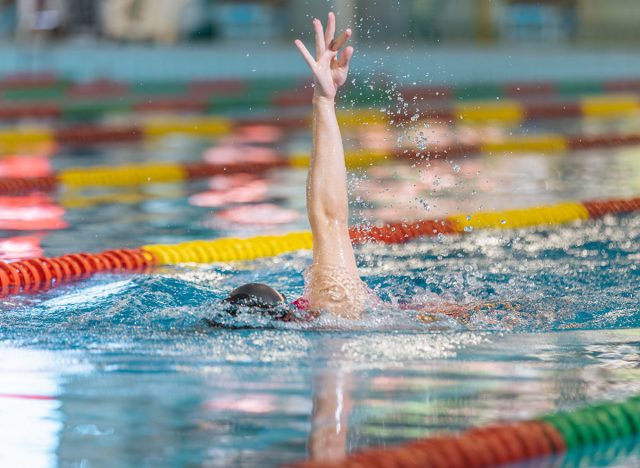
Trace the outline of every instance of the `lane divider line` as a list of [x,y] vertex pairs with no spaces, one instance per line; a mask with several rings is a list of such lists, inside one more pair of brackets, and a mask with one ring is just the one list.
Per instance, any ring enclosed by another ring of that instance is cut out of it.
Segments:
[[[44,291],[68,282],[84,279],[101,272],[142,272],[154,266],[187,263],[207,263],[245,261],[275,256],[289,252],[312,249],[313,240],[310,232],[304,231],[278,235],[259,236],[248,238],[224,238],[212,240],[199,240],[170,245],[162,244],[145,245],[137,249],[108,250],[100,253],[85,253],[69,254],[58,257],[41,257],[8,263],[0,262],[0,296]],[[553,205],[451,216],[440,219],[430,219],[407,223],[391,223],[380,226],[354,226],[349,230],[353,244],[377,242],[388,244],[403,243],[415,238],[468,233],[475,230],[490,229],[514,229],[546,225],[557,225],[599,218],[608,215],[640,212],[640,197],[628,199],[595,200],[582,202],[566,202]]]
[[[116,167],[106,166],[90,168],[71,168],[62,170],[53,176],[28,178],[0,177],[0,194],[9,195],[23,194],[35,191],[45,191],[54,190],[61,185],[72,187],[141,185],[159,182],[177,182],[225,174],[244,172],[261,172],[269,169],[289,167],[298,168],[306,168],[309,163],[309,155],[305,153],[296,153],[277,161],[260,163],[208,164],[203,162],[125,165]],[[426,151],[410,149],[400,149],[395,151],[363,150],[346,151],[345,156],[345,163],[348,169],[356,169],[396,160],[418,162],[429,158],[448,157],[452,158],[475,154],[494,155],[508,153],[516,154],[536,152],[549,154],[598,148],[640,145],[640,134],[606,135],[575,135],[567,136],[548,134],[546,135],[524,136],[489,142],[479,145],[464,145],[456,144],[445,147],[436,147]],[[2,145],[2,135],[0,131],[0,148]]]
[[[343,122],[363,121],[360,114],[367,113],[377,122],[408,122],[416,112],[424,119],[431,118],[472,123],[484,123],[491,122],[514,125],[530,120],[542,119],[573,118],[611,119],[628,117],[640,113],[640,97],[636,94],[603,94],[579,99],[538,102],[528,102],[515,99],[504,99],[499,102],[484,100],[464,101],[458,104],[441,105],[432,102],[416,104],[417,109],[407,114],[387,114],[365,108],[372,102],[353,103],[362,106],[340,112]],[[178,131],[200,135],[219,134],[228,126],[243,125],[244,119],[228,119],[214,116],[218,110],[214,104],[210,105],[207,97],[185,96],[180,98],[149,100],[132,100],[128,103],[112,99],[89,103],[75,102],[54,103],[49,101],[21,103],[4,103],[0,110],[0,120],[14,120],[24,118],[59,119],[76,115],[76,120],[99,117],[109,113],[126,113],[142,114],[149,112],[189,113],[209,122],[197,131],[188,123],[164,123],[155,120],[145,125],[145,136],[155,136]],[[311,95],[297,90],[295,94],[296,98],[288,101],[276,97],[271,103],[265,102],[263,107],[282,107],[290,104],[301,109],[310,107]],[[76,125],[63,129],[56,137],[57,141],[71,140],[74,144],[80,139],[75,132],[80,133],[83,126]],[[309,124],[309,117],[301,116],[296,121],[271,119],[273,125],[297,127]],[[246,108],[250,104],[243,98],[238,100],[238,107]],[[89,130],[86,134],[94,133],[96,137],[108,138],[96,130]],[[139,133],[130,128],[131,133]],[[346,101],[353,101],[346,96]]]
[[[196,110],[222,107],[227,108],[266,105],[281,107],[308,105],[312,89],[307,81],[283,77],[266,80],[229,79],[221,80],[196,80],[172,82],[134,83],[103,79],[79,83],[51,73],[43,74],[20,74],[0,79],[0,97],[5,103],[19,101],[28,103],[34,111],[43,106],[55,106],[59,114],[75,116],[93,115],[111,110],[124,111],[164,110],[169,111]],[[401,86],[397,88],[408,103],[414,98],[432,100],[453,100],[542,97],[591,95],[605,93],[636,93],[640,91],[640,79],[631,78],[599,81],[586,81],[481,83],[447,86]],[[381,104],[388,96],[384,91],[392,84],[388,83],[372,89],[364,87],[354,87],[344,90],[350,102],[361,104]]]
[[[45,144],[53,145],[57,143],[86,146],[92,146],[101,144],[140,141],[146,138],[155,138],[175,133],[214,137],[231,132],[232,123],[199,121],[177,121],[152,124],[111,127],[95,127],[91,126],[73,127],[51,131],[41,128],[25,128],[0,131],[0,153],[15,153]],[[521,135],[501,139],[489,140],[477,145],[468,145],[457,143],[452,146],[431,146],[424,150],[398,150],[403,152],[424,154],[433,153],[446,153],[452,150],[464,151],[468,154],[475,152],[491,153],[502,152],[526,152],[537,151],[545,153],[590,148],[609,147],[640,144],[640,133],[574,134],[567,135],[550,133],[538,135]],[[305,119],[289,119],[287,123],[307,128],[309,122]],[[350,122],[347,125],[360,125],[364,123],[354,116],[355,120],[343,119]],[[298,166],[309,159],[305,158],[293,158]],[[268,119],[263,122],[255,119],[252,123],[273,124]],[[394,155],[393,151],[386,154]]]
[[[302,462],[289,466],[299,468],[340,468],[344,467],[397,468],[414,468],[421,467],[442,468],[491,467],[561,454],[569,450],[593,447],[609,450],[611,443],[628,440],[640,435],[640,397],[634,397],[622,402],[609,402],[592,405],[577,410],[559,412],[528,421],[498,424],[470,429],[456,435],[442,435],[416,440],[395,446],[364,449],[349,455],[343,459],[331,462]],[[584,465],[576,462],[576,466]]]
[[63,170],[52,176],[27,178],[12,178],[8,177],[0,178],[0,195],[22,195],[36,191],[53,191],[62,186],[70,188],[122,186],[134,186],[158,183],[180,182],[211,177],[224,174],[251,173],[263,173],[267,171],[288,166],[287,161],[283,159],[263,162],[224,164],[212,164],[201,162],[173,163],[161,164],[135,164],[112,167],[108,166],[101,166],[86,168],[71,168]]

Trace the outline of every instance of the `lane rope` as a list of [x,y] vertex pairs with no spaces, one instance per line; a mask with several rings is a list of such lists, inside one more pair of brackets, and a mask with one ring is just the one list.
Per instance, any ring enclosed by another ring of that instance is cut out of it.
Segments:
[[559,412],[528,421],[494,425],[471,429],[457,435],[443,435],[420,439],[394,446],[367,449],[351,454],[347,458],[333,462],[319,462],[309,461],[292,465],[298,468],[323,468],[356,467],[387,468],[415,468],[422,467],[443,468],[490,467],[560,454],[570,450],[596,446],[609,450],[609,444],[630,439],[640,435],[640,397],[634,397],[625,401],[600,403],[576,410]]
[[[306,152],[288,156],[281,155],[281,161],[256,163],[210,164],[202,162],[128,165],[118,166],[103,166],[91,168],[68,168],[48,177],[0,177],[0,194],[11,195],[28,193],[34,191],[51,191],[62,185],[72,187],[141,185],[159,182],[177,182],[224,174],[247,172],[257,173],[276,168],[307,168],[309,163],[309,156]],[[510,153],[558,153],[606,147],[618,147],[640,145],[640,134],[600,135],[572,135],[568,136],[550,134],[516,137],[474,145],[455,144],[445,147],[436,147],[427,151],[400,149],[395,151],[361,150],[345,151],[345,164],[348,169],[356,169],[393,161],[404,161],[419,162],[431,158],[447,157],[452,158],[476,154],[491,155]],[[43,135],[33,134],[33,142]],[[0,148],[2,148],[2,132],[0,132]]]
[[[170,245],[162,244],[145,245],[137,249],[125,249],[109,250],[99,253],[85,253],[69,254],[58,257],[41,257],[8,263],[0,262],[0,296],[45,291],[70,281],[80,280],[102,272],[142,272],[154,266],[187,263],[207,263],[245,261],[276,256],[288,252],[311,249],[313,242],[311,232],[305,231],[279,235],[269,235],[246,238],[224,238],[212,240],[199,240]],[[481,229],[513,229],[544,225],[556,225],[599,218],[608,215],[640,212],[640,197],[628,199],[617,199],[559,203],[555,205],[451,216],[440,219],[429,219],[407,223],[391,223],[380,226],[354,226],[349,230],[353,244],[377,242],[388,244],[404,243],[412,239],[451,234],[462,234]]]
[[[459,104],[445,105],[429,102],[429,107],[418,104],[420,119],[432,118],[473,123],[498,122],[511,125],[534,119],[577,118],[583,117],[606,119],[627,117],[640,113],[640,97],[635,94],[604,94],[570,100],[556,100],[552,102],[527,102],[515,99],[505,99],[498,103],[485,100],[465,101]],[[114,99],[85,103],[54,103],[49,101],[5,104],[0,108],[0,119],[11,120],[31,117],[56,119],[74,116],[78,118],[97,117],[110,113],[181,112],[210,115],[217,111],[215,104],[210,105],[206,97],[186,96],[175,98],[146,99],[131,100],[127,102]],[[281,93],[274,98],[270,105],[276,107],[292,105],[299,107],[310,107],[311,97],[308,93],[297,90],[290,99],[284,99]],[[60,143],[66,140],[75,143],[82,141],[82,127],[69,127],[55,136]],[[391,120],[395,122],[409,121],[412,116],[394,113],[389,115],[383,114],[387,122]],[[88,126],[92,129],[85,132],[88,137],[92,132],[95,137],[109,141],[109,137]],[[247,102],[239,99],[237,107],[247,107]],[[233,121],[227,120],[231,124],[242,124],[242,120]],[[308,119],[299,119],[301,125]],[[133,126],[129,131],[135,133]],[[404,93],[410,95],[410,90]]]
[[[299,89],[308,83],[304,80],[282,77],[269,80],[257,79],[192,80],[172,82],[134,83],[102,78],[87,82],[76,82],[53,73],[9,75],[0,79],[0,98],[6,101],[17,100],[31,102],[44,99],[55,99],[54,103],[103,98],[100,103],[107,106],[104,96],[115,97],[125,101],[128,108],[147,105],[154,106],[157,101],[207,97],[233,98],[240,104],[247,104],[247,96],[257,102],[266,97],[270,104],[280,106],[299,106],[301,95],[312,91],[308,88]],[[407,101],[415,97],[439,100],[460,99],[568,96],[600,94],[604,92],[615,93],[632,93],[640,91],[640,78],[624,78],[595,81],[534,81],[495,83],[481,83],[457,85],[422,85],[400,86],[399,90]],[[368,89],[352,88],[355,97],[363,93],[370,102],[373,96],[383,100],[385,95]],[[130,99],[144,96],[145,101]]]
[[241,173],[249,173],[258,174],[288,166],[286,159],[260,162],[244,162],[228,164],[213,164],[201,162],[172,163],[160,164],[132,164],[113,167],[109,166],[101,166],[86,168],[71,168],[60,171],[52,176],[24,178],[0,177],[0,195],[22,195],[34,192],[42,192],[53,191],[62,186],[69,188],[121,186],[135,186],[158,183],[180,182],[201,179],[221,175],[227,175]]
[[[178,120],[174,122],[167,121],[151,125],[137,125],[114,127],[75,127],[53,131],[41,128],[23,128],[0,131],[0,152],[7,153],[16,152],[43,144],[59,144],[97,145],[105,143],[131,142],[174,134],[187,134],[212,137],[227,134],[231,130],[232,124],[198,122]],[[486,141],[477,145],[456,143],[446,146],[435,146],[425,150],[400,149],[394,152],[376,152],[365,150],[353,152],[354,158],[359,158],[359,153],[376,155],[377,159],[388,157],[400,158],[418,154],[423,158],[429,154],[444,154],[453,155],[482,153],[487,154],[510,152],[531,152],[554,153],[582,149],[636,145],[640,144],[640,133],[576,134],[550,134],[524,135]],[[360,116],[341,117],[345,125],[361,125]],[[296,118],[286,121],[301,127],[308,128],[308,118]],[[293,156],[294,165],[298,166],[308,162],[308,155],[304,154],[299,157]],[[270,125],[279,123],[265,119],[262,123]],[[252,124],[260,121],[254,120]]]

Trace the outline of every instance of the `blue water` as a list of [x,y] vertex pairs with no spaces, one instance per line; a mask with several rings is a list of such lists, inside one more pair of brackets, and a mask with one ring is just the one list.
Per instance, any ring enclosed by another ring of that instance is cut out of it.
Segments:
[[[469,233],[462,236],[417,240],[400,246],[366,245],[356,251],[364,280],[385,301],[356,322],[323,317],[315,323],[280,323],[241,314],[229,324],[253,329],[212,329],[202,319],[220,315],[219,301],[237,284],[253,281],[269,283],[293,299],[303,290],[302,272],[310,263],[310,252],[298,252],[248,263],[162,267],[144,275],[102,275],[41,294],[0,299],[0,466],[274,466],[307,458],[309,451],[322,456],[505,420],[518,420],[594,402],[640,394],[640,267],[640,215],[626,215],[559,227]],[[471,157],[418,169],[400,165],[356,173],[352,180],[353,222],[372,221],[388,216],[388,207],[408,218],[590,198],[634,195],[640,191],[640,169],[635,148],[552,156]],[[67,230],[32,233],[5,231],[5,236],[37,235],[46,255],[232,235],[244,236],[304,229],[304,171],[283,171],[257,180],[269,188],[262,197],[241,206],[268,202],[298,215],[279,225],[239,225],[218,216],[234,204],[212,207],[193,206],[188,197],[210,191],[209,181],[143,187],[121,191],[98,190],[58,193],[52,200],[66,210]],[[198,156],[205,144],[171,138],[147,149],[113,148],[92,153],[66,153],[54,160],[57,167],[127,159],[127,153],[142,159]],[[638,447],[633,444],[613,450],[568,454],[562,464],[638,466]],[[338,415],[345,439],[322,445],[324,425],[311,413]],[[429,313],[449,304],[462,305],[468,312],[462,319]],[[414,184],[417,191],[399,196],[393,189]],[[288,145],[303,144],[306,137],[293,135]]]
[[[230,325],[281,328],[287,330],[304,330],[322,327],[370,330],[462,330],[531,332],[576,329],[611,329],[640,327],[638,300],[640,281],[637,246],[640,241],[640,217],[630,215],[565,227],[532,229],[525,231],[486,232],[459,237],[419,240],[396,246],[371,245],[360,248],[358,254],[363,279],[385,303],[373,307],[361,321],[342,321],[325,317],[314,323],[281,323],[247,314],[229,320]],[[4,338],[66,346],[78,339],[81,347],[88,333],[95,333],[91,340],[111,340],[136,330],[152,339],[159,334],[208,332],[202,319],[221,316],[224,309],[218,304],[235,286],[249,282],[263,282],[271,285],[290,298],[300,297],[304,285],[302,274],[310,261],[310,252],[305,251],[248,263],[162,267],[147,275],[103,275],[36,296],[3,299],[6,309],[1,319]],[[469,315],[458,320],[436,313],[450,304],[465,306]],[[420,312],[436,312],[435,322],[426,324],[417,318]]]

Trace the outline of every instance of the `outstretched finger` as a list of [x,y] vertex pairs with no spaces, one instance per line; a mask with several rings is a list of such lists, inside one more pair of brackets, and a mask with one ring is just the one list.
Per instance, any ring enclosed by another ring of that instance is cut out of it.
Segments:
[[337,39],[333,40],[329,46],[332,51],[337,51],[341,49],[346,43],[349,39],[351,37],[352,33],[351,29],[346,29]]
[[336,20],[335,15],[332,11],[328,13],[327,25],[325,33],[325,43],[327,46],[333,41],[335,33],[336,25]]
[[353,47],[349,46],[350,47],[345,48],[338,60],[338,65],[342,68],[347,68],[349,65],[349,63],[354,51]]
[[310,67],[312,68],[316,63],[313,57],[302,42],[302,41],[298,39],[294,41],[294,43],[309,66]]
[[318,59],[325,50],[326,46],[324,40],[324,33],[323,29],[322,24],[319,19],[314,19],[313,24],[315,32],[316,48],[316,58]]

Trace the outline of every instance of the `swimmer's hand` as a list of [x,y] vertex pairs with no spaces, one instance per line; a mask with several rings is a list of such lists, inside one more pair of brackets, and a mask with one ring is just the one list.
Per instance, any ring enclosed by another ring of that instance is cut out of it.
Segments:
[[296,40],[295,44],[312,71],[315,85],[314,96],[334,100],[339,87],[345,83],[348,75],[349,63],[354,51],[352,47],[346,47],[338,58],[338,52],[350,38],[352,33],[351,29],[347,29],[334,41],[336,22],[334,12],[329,12],[326,31],[323,32],[322,23],[317,19],[313,20],[316,44],[316,58],[314,59],[301,40]]

